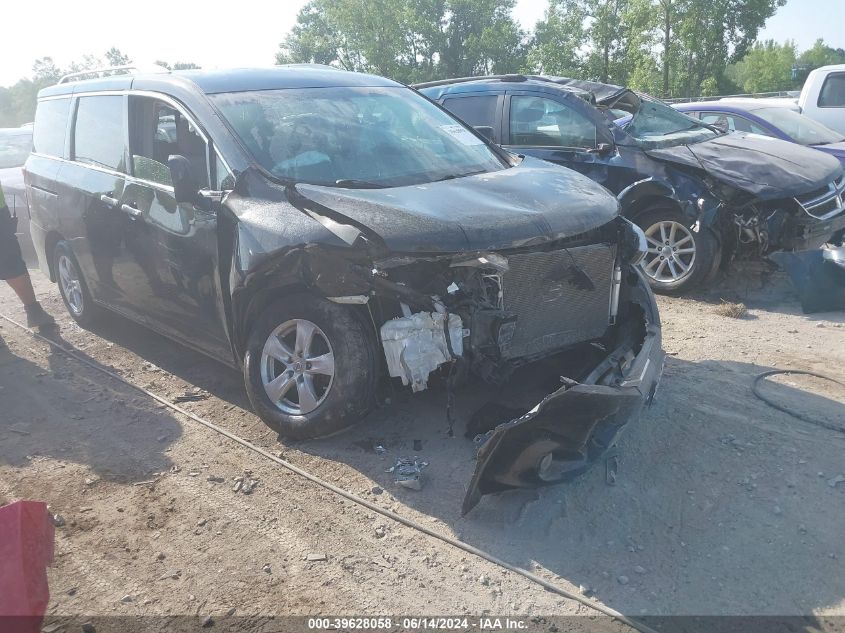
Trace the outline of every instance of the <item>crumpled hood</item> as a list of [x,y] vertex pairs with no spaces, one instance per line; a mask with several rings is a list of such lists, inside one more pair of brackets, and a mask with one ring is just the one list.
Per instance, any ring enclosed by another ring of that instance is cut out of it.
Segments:
[[747,133],[732,133],[710,140],[689,145],[649,150],[645,153],[656,159],[680,164],[704,170],[712,177],[764,200],[792,197],[808,193],[825,185],[842,174],[842,166],[836,158],[817,150],[778,139]]
[[[391,251],[424,253],[473,251],[503,249],[535,244],[579,234],[605,224],[618,215],[618,202],[607,190],[581,174],[540,160],[526,157],[519,166],[499,171],[421,185],[381,189],[347,189],[304,184],[296,185],[297,194],[372,231],[380,237]],[[318,208],[309,211],[320,213]]]

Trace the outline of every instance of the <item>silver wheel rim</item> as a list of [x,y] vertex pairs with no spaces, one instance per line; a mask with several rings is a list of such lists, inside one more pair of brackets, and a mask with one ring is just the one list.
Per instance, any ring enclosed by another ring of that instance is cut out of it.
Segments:
[[689,228],[675,221],[661,221],[653,224],[644,231],[648,245],[647,253],[641,263],[644,272],[654,281],[660,283],[671,283],[680,281],[691,274],[696,258],[696,251],[694,235]]
[[318,408],[327,397],[332,387],[335,368],[333,351],[328,339],[322,330],[312,322],[302,319],[294,319],[281,324],[272,331],[264,345],[261,358],[261,378],[265,392],[272,403],[282,412],[292,415],[308,414]]
[[63,294],[70,310],[73,314],[77,316],[81,315],[84,309],[84,302],[81,284],[78,272],[74,263],[65,255],[60,255],[58,262],[58,272]]

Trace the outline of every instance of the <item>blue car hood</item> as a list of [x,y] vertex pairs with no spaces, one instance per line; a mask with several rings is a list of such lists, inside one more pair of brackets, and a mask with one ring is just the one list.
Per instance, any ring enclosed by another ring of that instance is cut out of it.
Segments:
[[843,167],[835,158],[817,150],[782,140],[748,133],[731,133],[703,142],[659,149],[647,150],[647,154],[657,159],[680,164],[704,171],[711,177],[742,191],[749,193],[761,200],[769,200],[792,197],[808,193],[826,185],[842,174]]

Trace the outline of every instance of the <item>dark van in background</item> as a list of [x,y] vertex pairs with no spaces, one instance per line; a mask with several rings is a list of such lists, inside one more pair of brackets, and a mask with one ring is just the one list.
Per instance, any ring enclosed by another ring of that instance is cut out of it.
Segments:
[[35,265],[35,255],[29,232],[29,216],[24,185],[23,167],[29,155],[32,144],[32,130],[27,126],[17,128],[0,128],[0,180],[7,205],[13,216],[17,216],[17,236],[23,257],[29,266]]
[[654,394],[663,364],[660,323],[653,295],[637,266],[646,249],[642,232],[619,215],[617,199],[583,175],[533,158],[517,159],[411,89],[384,78],[317,67],[290,66],[273,69],[125,75],[62,83],[40,91],[33,148],[25,170],[32,215],[32,233],[43,271],[57,282],[70,314],[84,327],[105,307],[242,370],[252,406],[267,424],[286,436],[305,438],[329,434],[357,421],[374,405],[379,384],[392,378],[418,392],[427,388],[430,377],[473,374],[491,382],[504,381],[521,367],[542,359],[563,361],[567,371],[548,370],[548,390],[519,405],[529,414],[503,424],[493,416],[482,425],[478,464],[464,506],[467,511],[486,492],[556,483],[582,471],[605,451]]
[[437,81],[415,87],[511,152],[548,160],[581,172],[619,196],[625,215],[644,229],[650,248],[641,266],[658,292],[682,293],[707,280],[735,257],[760,257],[774,251],[815,249],[827,242],[840,243],[845,232],[845,178],[838,160],[821,152],[779,140],[739,133],[728,135],[709,125],[678,112],[662,102],[618,86],[554,77],[512,75]]

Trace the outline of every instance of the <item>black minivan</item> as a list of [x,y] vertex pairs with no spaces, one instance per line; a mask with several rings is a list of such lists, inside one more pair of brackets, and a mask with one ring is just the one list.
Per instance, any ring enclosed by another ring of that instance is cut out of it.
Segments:
[[491,382],[504,381],[523,364],[560,358],[568,373],[548,370],[555,387],[541,402],[526,402],[525,415],[509,421],[490,417],[480,439],[478,466],[464,506],[468,510],[483,494],[511,487],[544,485],[571,477],[599,457],[652,397],[663,367],[659,315],[651,292],[637,265],[646,252],[642,231],[620,216],[617,199],[585,176],[540,160],[510,155],[410,88],[380,77],[311,66],[292,66],[267,69],[120,75],[63,83],[40,91],[34,131],[34,147],[25,169],[34,240],[42,269],[57,283],[71,316],[86,327],[104,307],[242,370],[253,408],[269,426],[289,437],[304,438],[330,434],[365,416],[390,378],[420,392],[432,377],[477,375]]
[[777,251],[815,249],[826,243],[840,244],[845,236],[845,178],[838,160],[814,149],[755,134],[727,133],[677,111],[660,101],[620,86],[549,76],[504,75],[435,81],[415,87],[511,152],[543,159],[579,171],[618,195],[625,215],[644,230],[650,247],[641,265],[655,291],[680,294],[708,280],[735,258],[755,258]]

